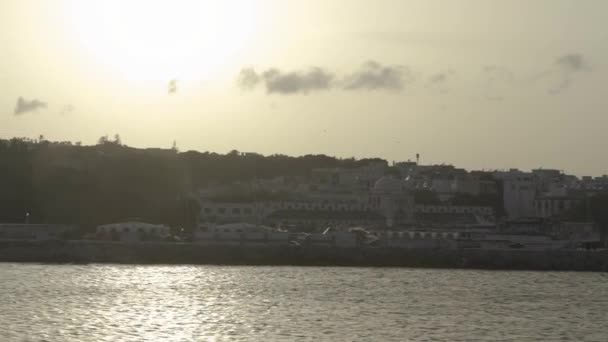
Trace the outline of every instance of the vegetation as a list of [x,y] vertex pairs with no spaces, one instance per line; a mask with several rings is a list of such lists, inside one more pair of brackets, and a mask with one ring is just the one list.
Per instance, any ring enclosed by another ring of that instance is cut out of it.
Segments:
[[[100,224],[135,218],[147,221],[186,227],[193,226],[199,203],[190,196],[193,190],[212,183],[226,184],[239,180],[245,181],[280,176],[309,176],[314,168],[355,168],[381,159],[339,159],[323,155],[309,155],[298,157],[279,155],[264,156],[250,153],[245,154],[235,151],[225,154],[191,151],[180,153],[175,145],[172,149],[137,149],[123,145],[120,136],[116,135],[113,139],[106,136],[100,138],[97,145],[83,146],[79,143],[46,141],[42,135],[39,140],[23,139],[0,140],[0,222],[63,223],[72,223],[90,227]],[[272,195],[259,193],[255,196],[268,197]]]

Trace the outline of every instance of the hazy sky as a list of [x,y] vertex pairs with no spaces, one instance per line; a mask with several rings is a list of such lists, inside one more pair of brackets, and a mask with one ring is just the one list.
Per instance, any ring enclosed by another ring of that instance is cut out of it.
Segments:
[[255,1],[1,0],[0,9],[0,137],[45,135],[48,139],[80,141],[91,145],[102,135],[119,133],[126,144],[139,147],[170,147],[175,139],[181,150],[191,149],[224,152],[235,150],[296,155],[322,153],[344,157],[381,157],[390,160],[408,160],[420,152],[423,163],[449,163],[468,168],[560,168],[580,175],[608,173],[608,96],[606,91],[608,51],[608,0],[453,0],[357,0]]

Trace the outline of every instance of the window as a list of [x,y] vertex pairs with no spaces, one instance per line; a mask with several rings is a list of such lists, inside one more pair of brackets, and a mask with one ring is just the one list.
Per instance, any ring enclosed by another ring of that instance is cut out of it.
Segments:
[[212,209],[207,207],[205,209],[204,207],[204,212],[208,214],[212,212]]
[[252,213],[252,209],[250,208],[245,208],[244,211],[244,213],[250,215]]
[[218,213],[223,214],[225,214],[226,210],[226,208],[217,208]]
[[240,208],[233,208],[232,211],[233,214],[238,214],[236,215],[240,214],[241,210],[240,212]]

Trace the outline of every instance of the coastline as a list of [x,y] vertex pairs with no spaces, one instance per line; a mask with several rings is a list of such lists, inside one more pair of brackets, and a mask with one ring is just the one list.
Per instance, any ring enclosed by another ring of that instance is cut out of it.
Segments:
[[207,246],[194,243],[175,243],[157,242],[135,243],[86,241],[13,241],[0,241],[0,262],[67,263],[164,264],[258,265],[295,266],[351,266],[374,267],[407,267],[461,269],[558,271],[579,271],[608,272],[608,250],[591,251],[575,250],[548,250],[424,249],[378,248],[369,247],[359,248],[298,247],[288,246]]

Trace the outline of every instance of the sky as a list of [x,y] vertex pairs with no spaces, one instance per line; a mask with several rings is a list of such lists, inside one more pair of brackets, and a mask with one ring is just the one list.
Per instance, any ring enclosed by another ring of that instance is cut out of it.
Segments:
[[255,0],[196,1],[192,0],[2,0],[0,8],[0,138],[44,136],[48,139],[94,144],[100,136],[119,134],[124,144],[137,147],[171,147],[175,140],[180,150],[226,152],[233,150],[266,154],[325,154],[341,157],[377,157],[398,161],[413,159],[418,152],[422,163],[446,163],[469,169],[554,168],[580,175],[608,174],[607,105],[608,24],[604,21],[608,2],[603,0],[375,0],[309,0],[305,1]]

